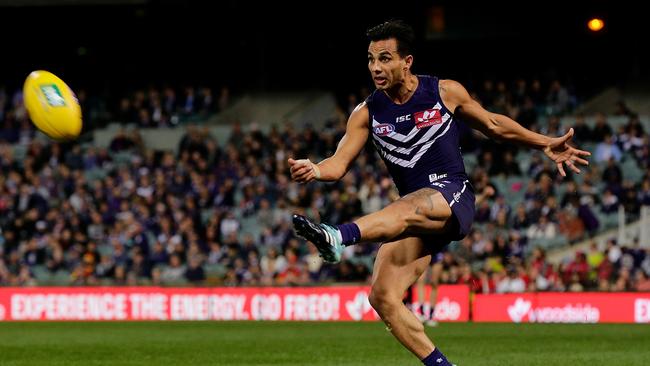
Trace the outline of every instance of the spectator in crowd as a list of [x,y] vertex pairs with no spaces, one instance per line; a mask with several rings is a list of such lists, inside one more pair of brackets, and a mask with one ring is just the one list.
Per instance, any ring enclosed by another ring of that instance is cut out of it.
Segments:
[[595,155],[595,159],[597,163],[602,163],[607,161],[611,159],[617,162],[621,161],[622,157],[622,152],[618,146],[614,142],[612,135],[606,134],[603,141],[597,145]]
[[566,112],[570,107],[570,96],[568,90],[563,86],[561,84],[559,80],[553,80],[550,85],[548,94],[546,100],[549,115],[550,114],[558,114]]
[[166,266],[162,271],[161,276],[161,280],[165,283],[177,283],[184,278],[186,271],[186,267],[182,263],[180,256],[177,254],[173,254],[170,258],[169,266]]
[[577,144],[581,144],[586,142],[593,141],[592,131],[590,127],[586,123],[586,118],[584,114],[578,113],[575,118],[575,123],[573,127],[574,129],[574,140]]
[[592,141],[596,142],[600,142],[604,141],[607,135],[612,136],[613,134],[613,130],[611,126],[607,122],[607,116],[603,113],[600,112],[595,114],[595,125],[592,131]]
[[523,278],[519,274],[518,270],[515,268],[509,268],[507,271],[507,275],[501,277],[499,281],[496,286],[496,293],[520,293],[526,291],[526,284]]
[[648,274],[642,270],[638,270],[636,273],[636,278],[635,291],[642,292],[650,292],[650,278]]
[[539,218],[539,222],[531,225],[527,232],[527,236],[534,239],[536,238],[551,239],[556,237],[558,232],[557,224],[551,222],[547,216],[544,215]]

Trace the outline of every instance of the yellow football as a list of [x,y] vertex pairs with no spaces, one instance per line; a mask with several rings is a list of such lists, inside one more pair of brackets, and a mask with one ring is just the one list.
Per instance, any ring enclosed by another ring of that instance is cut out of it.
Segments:
[[47,71],[39,70],[29,74],[24,84],[23,90],[25,106],[31,120],[38,129],[51,138],[58,141],[69,141],[78,137],[82,128],[81,108],[73,91],[57,76]]

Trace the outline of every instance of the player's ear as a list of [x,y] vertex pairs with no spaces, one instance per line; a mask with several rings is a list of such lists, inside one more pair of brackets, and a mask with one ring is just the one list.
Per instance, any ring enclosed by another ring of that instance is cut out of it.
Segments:
[[413,56],[411,55],[407,55],[404,59],[405,64],[404,69],[404,71],[411,68],[413,61]]

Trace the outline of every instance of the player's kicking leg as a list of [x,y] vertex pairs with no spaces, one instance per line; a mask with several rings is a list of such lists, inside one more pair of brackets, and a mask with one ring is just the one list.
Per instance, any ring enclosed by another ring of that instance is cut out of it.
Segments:
[[293,223],[298,235],[314,243],[325,260],[329,262],[339,262],[345,246],[361,242],[382,242],[391,240],[401,235],[408,235],[444,233],[451,224],[451,209],[441,193],[431,188],[423,188],[401,198],[379,211],[359,218],[356,222],[341,225],[317,224],[300,215],[293,215]]
[[431,188],[424,188],[405,196],[379,211],[360,218],[354,223],[341,225],[315,224],[302,216],[294,215],[293,221],[297,234],[314,243],[326,261],[338,262],[345,246],[361,242],[385,241],[378,254],[373,272],[373,282],[370,300],[372,305],[398,340],[427,365],[447,366],[451,365],[442,354],[436,349],[424,332],[424,326],[402,302],[403,293],[418,279],[430,262],[430,252],[432,248],[427,247],[420,237],[435,234],[445,235],[454,225],[451,208],[441,193]]

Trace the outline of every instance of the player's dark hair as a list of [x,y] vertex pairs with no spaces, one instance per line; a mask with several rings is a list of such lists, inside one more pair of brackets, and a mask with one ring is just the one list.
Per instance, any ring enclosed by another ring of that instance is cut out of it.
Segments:
[[365,32],[370,41],[375,41],[386,40],[391,38],[395,38],[397,42],[397,52],[402,57],[412,54],[415,37],[414,29],[406,23],[400,20],[390,20],[370,28]]

